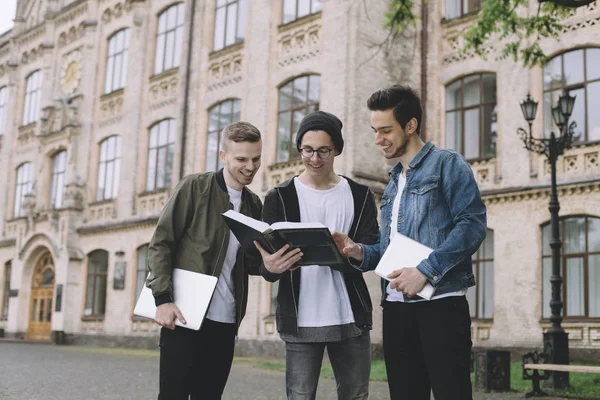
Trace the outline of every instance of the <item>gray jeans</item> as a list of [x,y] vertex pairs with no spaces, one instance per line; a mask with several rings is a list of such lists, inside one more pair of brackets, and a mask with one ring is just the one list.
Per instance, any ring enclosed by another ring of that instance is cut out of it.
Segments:
[[328,355],[333,369],[337,385],[338,400],[368,400],[370,370],[371,364],[370,331],[365,331],[362,335],[339,342],[313,343],[286,343],[286,390],[288,400],[315,400],[318,382],[325,348],[327,348]]

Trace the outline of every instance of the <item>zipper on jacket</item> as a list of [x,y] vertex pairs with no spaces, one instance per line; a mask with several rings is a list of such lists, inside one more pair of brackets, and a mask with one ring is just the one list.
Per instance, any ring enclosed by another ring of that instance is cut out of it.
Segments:
[[357,293],[357,297],[358,297],[366,313],[367,309],[367,308],[365,303],[361,296],[359,291],[357,287],[355,282],[353,281],[352,280],[354,288],[356,293]]
[[[294,306],[296,314],[296,319],[298,319],[298,309],[297,302],[295,296],[294,290],[293,271],[290,271],[290,275],[291,289]],[[281,202],[283,210],[284,216],[285,221],[288,222],[287,214],[284,202],[279,189],[277,189],[277,192]],[[298,331],[298,327],[296,324],[296,331]]]
[[364,199],[360,214],[359,213],[359,218],[356,225],[354,233],[352,237],[352,239],[354,239],[358,230],[366,204],[366,202],[368,198],[369,193],[369,189],[367,188],[366,194]]

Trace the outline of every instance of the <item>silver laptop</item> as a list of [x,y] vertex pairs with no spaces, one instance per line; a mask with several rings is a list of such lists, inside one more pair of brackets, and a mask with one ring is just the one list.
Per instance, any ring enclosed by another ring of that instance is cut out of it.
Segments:
[[[174,267],[172,276],[174,293],[173,294],[175,304],[181,311],[187,323],[183,324],[179,319],[175,319],[175,325],[194,330],[199,330],[209,307],[217,282],[217,277],[181,269]],[[155,320],[156,310],[155,301],[150,288],[144,286],[134,309],[134,314],[140,316]]]

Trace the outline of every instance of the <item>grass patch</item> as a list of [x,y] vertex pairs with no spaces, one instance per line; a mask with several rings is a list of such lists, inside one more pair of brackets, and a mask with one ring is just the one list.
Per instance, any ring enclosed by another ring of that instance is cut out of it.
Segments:
[[108,347],[98,347],[76,346],[68,345],[70,346],[64,346],[56,347],[62,350],[98,354],[117,355],[140,356],[150,356],[155,357],[159,356],[159,352],[157,348],[156,350],[150,349],[134,349],[130,348]]

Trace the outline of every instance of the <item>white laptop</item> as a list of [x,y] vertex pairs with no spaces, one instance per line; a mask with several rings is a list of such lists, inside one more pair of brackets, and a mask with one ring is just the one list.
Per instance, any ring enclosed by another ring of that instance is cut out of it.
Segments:
[[[404,235],[397,233],[391,241],[376,268],[374,272],[381,277],[389,281],[392,280],[386,277],[395,270],[407,267],[415,267],[423,260],[434,250]],[[435,289],[430,283],[426,283],[425,287],[417,295],[430,301],[434,293]]]
[[[174,267],[172,277],[174,294],[173,292],[174,302],[183,314],[187,324],[183,324],[179,319],[175,319],[175,325],[190,329],[199,330],[201,326],[211,301],[217,282],[217,277],[190,271]],[[140,316],[155,320],[156,310],[155,301],[151,289],[144,285],[134,309],[134,314]]]

